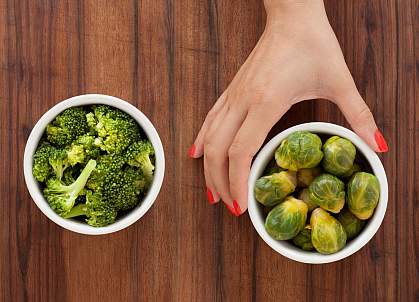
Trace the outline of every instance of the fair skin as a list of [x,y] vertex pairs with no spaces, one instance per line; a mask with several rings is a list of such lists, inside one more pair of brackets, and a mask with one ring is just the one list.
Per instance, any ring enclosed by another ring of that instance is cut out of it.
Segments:
[[264,0],[267,16],[266,28],[257,44],[230,84],[209,112],[189,152],[190,156],[194,158],[204,157],[204,171],[209,201],[213,204],[221,200],[234,215],[238,216],[247,210],[247,183],[252,159],[260,148],[270,130],[292,105],[307,99],[328,99],[337,105],[343,113],[353,129],[376,152],[386,152],[388,147],[375,122],[371,112],[358,91],[345,61],[338,41],[328,21],[322,0]]

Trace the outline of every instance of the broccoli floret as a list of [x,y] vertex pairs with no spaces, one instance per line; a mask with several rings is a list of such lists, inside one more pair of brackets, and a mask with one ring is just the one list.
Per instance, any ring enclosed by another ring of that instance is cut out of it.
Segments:
[[76,205],[72,209],[66,216],[66,218],[71,218],[79,216],[87,216],[86,222],[91,226],[100,227],[108,225],[114,222],[117,215],[117,211],[107,202],[103,198],[101,194],[88,190],[86,194],[86,203]]
[[96,168],[93,172],[88,181],[87,186],[89,189],[96,190],[102,185],[105,176],[110,177],[118,171],[122,170],[125,163],[125,159],[123,156],[116,154],[110,155],[104,155],[97,158],[97,164]]
[[145,190],[146,186],[146,181],[140,169],[130,167],[123,171],[119,171],[109,174],[104,177],[99,190],[105,200],[117,210],[127,210],[136,206],[139,202],[139,194]]
[[56,148],[47,142],[42,142],[36,151],[34,155],[34,159],[33,174],[36,179],[41,182],[44,182],[51,175],[52,171],[58,179],[61,179],[63,174],[65,170],[68,166],[67,156],[67,152]]
[[86,183],[90,175],[96,166],[96,160],[90,160],[85,167],[79,176],[76,181],[69,185],[63,184],[60,179],[56,178],[51,178],[47,181],[47,185],[44,190],[44,194],[49,204],[54,211],[61,216],[65,217],[70,211],[74,205],[76,199],[85,186]]
[[97,133],[96,126],[98,122],[96,118],[94,113],[92,112],[90,112],[86,114],[86,118],[89,129],[89,134],[96,136]]
[[88,132],[89,128],[86,117],[86,114],[83,108],[77,107],[72,108],[68,108],[58,115],[52,123],[48,125],[46,130],[48,141],[60,147],[68,145],[75,139],[79,136],[84,134]]
[[73,166],[79,163],[84,163],[90,159],[97,158],[100,154],[100,150],[95,144],[95,137],[88,134],[80,136],[72,143],[67,152],[68,160],[69,164]]
[[49,176],[51,172],[51,167],[49,161],[52,152],[54,151],[54,147],[52,147],[48,142],[43,141],[39,145],[33,157],[33,167],[32,172],[34,177],[40,182],[44,182]]
[[85,162],[86,158],[85,150],[84,150],[83,146],[79,145],[73,145],[75,144],[71,145],[66,153],[66,154],[68,158],[68,163],[72,166],[76,165],[77,163],[81,163]]
[[100,148],[98,148],[95,144],[95,136],[86,134],[79,137],[77,139],[73,144],[75,145],[79,145],[83,147],[86,158],[96,158],[101,155],[100,154]]
[[[138,140],[140,136],[140,131],[138,125],[132,117],[125,113],[117,109],[104,105],[100,105],[93,108],[96,121],[95,129],[98,135],[94,143],[101,148],[101,150],[111,153],[120,153],[126,149],[134,140]],[[90,126],[95,122],[91,115],[88,117]]]
[[127,163],[131,166],[137,167],[141,169],[146,177],[148,181],[151,181],[153,177],[154,166],[152,160],[153,155],[154,157],[154,149],[152,145],[149,141],[144,140],[135,142],[129,146],[126,152]]
[[49,163],[53,170],[55,175],[58,180],[61,180],[64,172],[68,166],[69,164],[67,156],[67,151],[54,148],[53,149],[50,154]]

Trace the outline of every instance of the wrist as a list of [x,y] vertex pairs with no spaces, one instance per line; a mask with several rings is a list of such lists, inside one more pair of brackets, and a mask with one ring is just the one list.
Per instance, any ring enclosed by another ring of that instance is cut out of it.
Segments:
[[294,24],[297,26],[304,23],[317,23],[325,21],[328,23],[326,12],[324,6],[323,0],[264,0],[264,3],[267,15],[267,23],[268,27],[279,25],[281,26],[285,24]]
[[285,11],[290,12],[297,12],[303,10],[301,9],[310,8],[312,9],[320,5],[323,5],[323,0],[264,0],[264,4],[265,8],[268,12],[275,13],[281,13]]

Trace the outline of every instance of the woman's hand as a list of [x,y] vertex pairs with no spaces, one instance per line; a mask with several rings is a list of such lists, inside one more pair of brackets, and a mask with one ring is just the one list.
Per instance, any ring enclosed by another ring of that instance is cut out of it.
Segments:
[[208,114],[194,143],[189,151],[189,155],[194,158],[204,157],[204,170],[209,201],[215,203],[222,199],[231,212],[239,217],[247,208],[247,184],[252,159],[261,146],[270,130],[292,105],[303,100],[320,98],[328,99],[337,104],[355,131],[377,152],[386,152],[388,148],[386,142],[378,129],[371,113],[358,91],[346,63],[335,35],[329,23],[321,0],[294,1],[266,0],[265,5],[267,12],[267,25],[258,43],[229,86],[220,97]]

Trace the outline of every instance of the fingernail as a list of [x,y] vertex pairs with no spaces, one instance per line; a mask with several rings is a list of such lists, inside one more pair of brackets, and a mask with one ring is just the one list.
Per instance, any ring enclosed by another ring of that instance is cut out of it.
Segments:
[[235,199],[233,202],[233,206],[236,213],[236,216],[240,216],[242,212],[239,205]]
[[194,144],[189,148],[188,152],[188,156],[191,158],[193,158],[195,153],[196,148]]
[[215,201],[211,190],[207,188],[207,196],[208,200],[211,205],[215,203]]
[[238,216],[234,208],[229,205],[225,203],[225,204],[228,209],[233,215],[237,217]]
[[375,133],[375,138],[378,148],[380,152],[387,152],[388,150],[388,146],[386,141],[384,137],[381,132],[377,129]]

